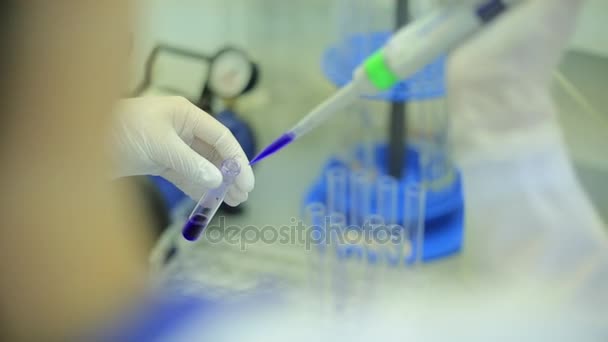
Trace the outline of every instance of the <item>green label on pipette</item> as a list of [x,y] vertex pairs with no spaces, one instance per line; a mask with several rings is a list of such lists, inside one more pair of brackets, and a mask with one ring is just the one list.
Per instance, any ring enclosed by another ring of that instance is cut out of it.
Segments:
[[397,77],[390,69],[386,63],[383,55],[382,51],[377,51],[372,55],[365,60],[364,65],[364,69],[370,81],[374,86],[380,90],[388,90],[395,84],[400,80]]

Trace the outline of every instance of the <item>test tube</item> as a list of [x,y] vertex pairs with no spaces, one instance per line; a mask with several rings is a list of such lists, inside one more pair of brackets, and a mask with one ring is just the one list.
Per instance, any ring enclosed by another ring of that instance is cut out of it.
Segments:
[[346,225],[346,216],[342,213],[335,212],[330,214],[327,229],[327,235],[330,240],[330,244],[334,247],[335,257],[331,258],[331,263],[332,287],[334,291],[335,308],[338,312],[344,310],[349,290],[348,286],[349,282],[346,266],[342,261],[345,254],[346,247],[344,243],[344,236]]
[[333,247],[335,254],[339,259],[343,258],[346,254],[347,247],[344,235],[346,231],[347,225],[345,214],[338,212],[334,212],[329,215],[329,220],[328,224],[326,228],[327,232],[327,237],[331,246]]
[[377,196],[376,201],[377,208],[376,212],[384,219],[384,224],[391,225],[396,224],[397,219],[398,195],[398,182],[392,177],[383,175],[379,177],[376,183]]
[[326,214],[326,209],[324,204],[320,202],[315,202],[306,206],[305,211],[305,221],[309,226],[311,230],[311,236],[320,236],[320,239],[314,239],[317,241],[312,241],[315,245],[319,252],[325,252],[325,247],[328,240],[326,235],[327,233],[325,228]]
[[193,210],[182,230],[182,234],[187,241],[195,241],[207,226],[223,201],[229,187],[234,181],[236,177],[240,172],[240,165],[234,158],[230,158],[223,161],[220,168],[223,177],[223,181],[219,187],[207,191],[201,198]]
[[326,174],[327,188],[326,200],[328,212],[332,214],[337,213],[346,214],[347,202],[347,179],[348,173],[345,167],[338,166],[329,169]]
[[[326,245],[328,240],[326,226],[326,214],[325,205],[320,202],[315,202],[306,206],[304,212],[304,217],[305,221],[309,226],[311,230],[308,236],[312,238],[316,252],[309,259],[309,265],[310,269],[309,276],[312,290],[315,291],[319,301],[318,303],[320,312],[324,314],[325,308],[325,304],[328,295],[326,291],[330,287],[326,284],[329,273],[326,257],[327,256]],[[320,234],[320,239],[315,239],[313,234]]]
[[405,232],[409,234],[409,239],[402,239],[403,247],[399,250],[403,253],[407,253],[405,260],[415,264],[419,264],[423,262],[424,248],[425,220],[426,198],[426,189],[423,183],[414,183],[408,185],[404,191],[404,224]]
[[450,162],[449,153],[449,148],[447,142],[449,120],[444,97],[440,97],[424,100],[425,113],[423,113],[425,135],[420,147],[419,153],[420,157],[420,168],[423,181],[429,189],[440,190],[452,184],[454,180],[454,175],[453,168]]
[[384,218],[376,214],[367,216],[364,220],[363,228],[365,256],[366,260],[364,271],[365,276],[362,284],[363,286],[362,292],[366,298],[362,300],[366,303],[371,305],[374,301],[378,284],[383,278],[382,252],[380,245],[376,239],[378,236],[379,230],[385,226]]
[[376,264],[381,262],[382,254],[380,248],[380,244],[378,240],[377,241],[379,230],[385,227],[385,222],[382,216],[377,214],[373,214],[368,216],[365,220],[363,225],[364,229],[364,242],[367,262],[370,264]]
[[444,148],[432,142],[428,142],[421,145],[419,152],[420,158],[420,167],[421,181],[429,188],[438,191],[450,185],[453,181],[453,176],[451,172],[451,166]]
[[350,193],[350,208],[349,212],[351,225],[359,226],[363,226],[364,221],[371,212],[372,189],[371,174],[368,170],[357,170],[351,174],[350,185],[351,192]]
[[399,182],[390,176],[380,176],[377,181],[377,214],[383,218],[391,238],[387,243],[386,248],[383,248],[387,264],[396,265],[400,264],[402,254],[401,251],[402,246],[401,242],[403,237],[402,227],[398,226],[397,218],[399,203]]

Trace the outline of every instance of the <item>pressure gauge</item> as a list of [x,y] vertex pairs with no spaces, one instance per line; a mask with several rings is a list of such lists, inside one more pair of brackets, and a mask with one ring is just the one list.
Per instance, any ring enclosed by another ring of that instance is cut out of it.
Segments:
[[208,85],[210,89],[216,96],[226,99],[234,98],[245,93],[252,88],[257,80],[257,67],[248,57],[243,51],[233,48],[225,48],[217,53],[211,62],[209,74]]

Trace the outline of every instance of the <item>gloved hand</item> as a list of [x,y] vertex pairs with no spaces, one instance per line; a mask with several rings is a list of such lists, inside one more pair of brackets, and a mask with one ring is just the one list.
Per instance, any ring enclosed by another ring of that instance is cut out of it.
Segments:
[[206,190],[219,186],[222,180],[222,176],[217,166],[226,158],[234,157],[240,162],[241,171],[224,199],[228,205],[235,206],[246,200],[254,185],[254,175],[242,148],[228,129],[209,115],[181,97],[146,97],[123,100],[119,103],[116,113],[116,123],[112,133],[114,151],[118,164],[117,176],[148,175],[160,175],[173,183],[193,199],[198,200]]

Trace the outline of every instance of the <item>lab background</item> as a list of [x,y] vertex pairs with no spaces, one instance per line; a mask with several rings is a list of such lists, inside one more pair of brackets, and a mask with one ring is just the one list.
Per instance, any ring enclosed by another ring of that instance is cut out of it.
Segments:
[[[477,208],[465,202],[461,244],[453,253],[427,261],[421,260],[397,266],[369,265],[369,261],[319,261],[316,249],[306,250],[301,244],[253,242],[244,251],[239,244],[211,243],[204,236],[194,243],[181,240],[181,228],[194,203],[166,189],[161,180],[139,179],[155,220],[158,241],[151,251],[150,265],[156,282],[173,284],[178,290],[206,298],[229,300],[248,298],[266,303],[258,315],[285,323],[274,332],[279,335],[301,331],[300,339],[317,337],[320,330],[334,337],[365,338],[358,321],[379,329],[368,336],[439,336],[432,323],[445,328],[500,332],[501,322],[534,332],[540,324],[551,327],[549,336],[606,336],[608,329],[606,321],[608,265],[605,253],[583,270],[573,267],[585,253],[556,237],[553,248],[518,250],[498,242],[525,238],[525,231],[492,233],[485,222],[471,221],[468,214]],[[260,0],[186,0],[170,1],[151,0],[139,3],[142,10],[134,36],[132,84],[129,91],[143,96],[181,95],[196,103],[208,83],[210,58],[226,47],[237,48],[257,67],[255,87],[234,99],[211,99],[208,108],[219,113],[228,108],[235,116],[235,129],[248,132],[242,137],[258,151],[294,124],[300,117],[337,90],[321,66],[327,49],[357,30],[374,31],[394,29],[396,1],[324,0],[296,1]],[[307,194],[323,175],[322,170],[330,158],[351,158],[357,146],[367,143],[388,143],[391,135],[391,102],[382,100],[361,100],[283,151],[255,166],[256,189],[240,209],[221,208],[215,219],[223,218],[223,226],[254,227],[293,225],[294,220],[307,220]],[[588,0],[579,17],[576,30],[554,75],[551,89],[570,157],[582,185],[604,222],[608,219],[608,161],[605,157],[608,135],[607,99],[603,95],[608,72],[607,3],[601,0]],[[439,119],[429,123],[406,104],[405,122],[401,122],[403,143],[427,129],[444,129],[445,122]],[[410,16],[450,3],[446,1],[409,1]],[[268,338],[252,323],[245,338]],[[214,325],[222,336],[231,323],[220,320]],[[156,47],[163,46],[152,66],[150,57]],[[189,336],[201,336],[198,330],[189,326]],[[249,318],[247,308],[239,312]],[[216,329],[205,329],[213,337]]]

